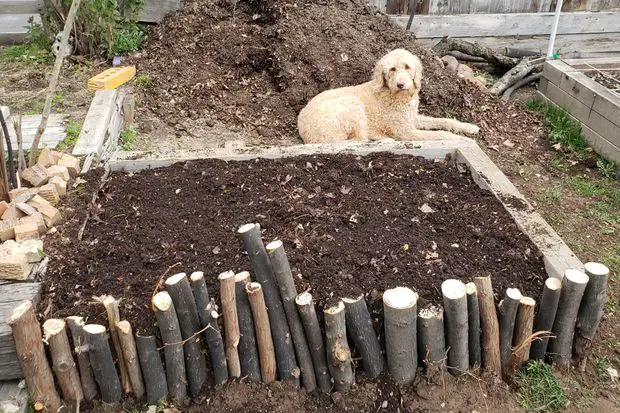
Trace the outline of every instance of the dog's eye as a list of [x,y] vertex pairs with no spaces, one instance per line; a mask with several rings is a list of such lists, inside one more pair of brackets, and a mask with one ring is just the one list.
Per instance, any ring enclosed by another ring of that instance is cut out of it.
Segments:
[[390,72],[394,72],[397,70],[395,69],[397,68],[393,67],[389,69]]
[[409,70],[410,68],[410,67],[407,63],[405,66],[405,70]]

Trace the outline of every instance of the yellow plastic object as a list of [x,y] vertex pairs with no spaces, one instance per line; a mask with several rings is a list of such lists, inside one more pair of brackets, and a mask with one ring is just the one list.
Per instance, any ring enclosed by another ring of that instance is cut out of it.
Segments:
[[89,79],[88,84],[88,89],[93,90],[106,90],[115,89],[130,80],[135,76],[136,72],[135,66],[127,66],[123,67],[113,67]]

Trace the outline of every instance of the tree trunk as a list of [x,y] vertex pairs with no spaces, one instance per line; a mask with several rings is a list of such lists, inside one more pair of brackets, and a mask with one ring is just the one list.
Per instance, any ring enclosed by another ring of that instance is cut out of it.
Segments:
[[256,224],[247,224],[240,227],[238,232],[250,259],[252,269],[257,281],[262,285],[270,321],[272,335],[275,348],[279,379],[299,383],[299,369],[297,364],[291,335],[271,264],[261,238],[260,227]]
[[500,354],[502,366],[505,367],[508,361],[511,351],[512,342],[514,333],[514,327],[520,301],[522,296],[519,290],[515,288],[508,288],[504,298],[498,305],[500,333]]
[[138,356],[135,341],[130,323],[127,321],[118,321],[116,325],[122,350],[127,366],[129,376],[134,394],[137,399],[142,399],[145,393],[144,384],[142,377],[142,371],[139,364]]
[[160,355],[156,344],[156,340],[154,336],[141,336],[136,334],[135,338],[141,369],[145,373],[143,377],[147,396],[146,398],[148,405],[155,405],[165,400],[168,394],[167,385],[168,387],[166,376]]
[[476,285],[472,282],[466,284],[468,316],[468,337],[469,359],[470,367],[477,368],[482,365],[481,354],[481,336],[480,319],[479,302]]
[[169,396],[177,403],[184,401],[187,397],[187,382],[182,337],[179,324],[172,299],[168,292],[163,291],[156,294],[153,298],[153,305],[155,312],[159,329],[164,347],[164,351],[168,389]]
[[409,384],[414,380],[417,368],[417,325],[417,303],[418,295],[408,288],[397,287],[385,291],[383,295],[385,339],[386,352],[389,371],[397,384]]
[[113,297],[109,295],[105,295],[99,298],[106,309],[109,325],[110,334],[115,352],[120,373],[120,378],[123,389],[126,393],[130,393],[132,390],[126,365],[120,344],[116,327],[116,323],[120,320],[118,301]]
[[229,375],[230,377],[237,378],[241,376],[241,369],[238,348],[240,337],[240,333],[236,303],[235,280],[235,274],[231,271],[227,271],[218,276],[220,283],[220,298],[222,306],[222,313],[224,321],[225,341],[225,351]]
[[[546,332],[551,333],[558,307],[562,284],[562,280],[555,278],[548,278],[545,283],[538,311],[536,316],[534,328],[534,333]],[[530,358],[533,360],[544,360],[548,344],[549,337],[537,337],[530,348]]]
[[478,291],[479,307],[481,319],[482,335],[482,354],[483,364],[486,370],[498,376],[501,374],[500,340],[499,335],[499,325],[495,306],[491,280],[489,276],[484,277],[475,277],[474,282]]
[[342,392],[350,389],[354,380],[350,350],[348,345],[346,332],[345,309],[343,302],[339,301],[337,305],[324,310],[326,337],[328,366],[331,374],[334,380],[334,387],[337,392]]
[[542,67],[545,58],[532,59],[528,58],[523,58],[516,66],[507,72],[504,76],[494,83],[489,92],[494,95],[498,95],[508,88],[528,75],[532,70],[538,66]]
[[305,292],[298,295],[295,300],[308,343],[316,377],[318,386],[320,391],[325,393],[329,393],[332,387],[330,374],[327,366],[326,353],[321,330],[311,294],[307,292]]
[[605,304],[607,300],[607,286],[609,274],[609,269],[601,263],[589,262],[585,264],[585,272],[589,277],[589,281],[586,287],[577,318],[574,346],[576,355],[579,360],[585,360],[586,354],[589,347],[594,338],[602,317]]
[[63,399],[70,402],[75,408],[83,399],[83,393],[77,369],[74,362],[66,330],[66,324],[64,320],[58,319],[49,319],[43,324],[44,340],[49,346],[54,371],[59,384],[62,391]]
[[508,68],[514,67],[518,63],[518,59],[508,57],[496,52],[492,49],[475,42],[473,43],[453,38],[445,37],[432,48],[435,52],[441,56],[449,53],[454,50],[464,53],[471,56],[478,56],[483,58],[489,62],[501,65]]
[[54,386],[54,379],[45,354],[40,326],[36,318],[32,302],[24,301],[14,309],[8,323],[12,330],[16,351],[25,380],[33,403],[43,407],[43,412],[56,413],[62,406],[61,400]]
[[532,336],[535,305],[535,301],[529,297],[522,297],[520,301],[515,325],[513,343],[513,348],[508,360],[507,366],[504,370],[504,378],[511,383],[516,372],[529,358]]
[[578,315],[580,304],[586,288],[589,278],[585,273],[577,270],[567,270],[562,280],[562,285],[558,308],[552,330],[555,336],[550,343],[553,363],[559,366],[567,367],[570,365],[572,354],[572,349],[576,320]]
[[115,404],[120,403],[122,396],[121,384],[115,368],[114,362],[109,344],[105,326],[96,324],[89,324],[84,326],[90,361],[97,384],[98,383],[101,394],[102,402],[110,404]]
[[191,395],[195,397],[199,395],[205,382],[207,377],[205,360],[201,351],[200,336],[195,334],[200,331],[200,322],[198,316],[197,308],[189,281],[185,273],[179,273],[168,278],[165,283],[166,289],[172,299],[179,324],[184,345],[183,345],[188,382]]
[[448,365],[452,374],[459,375],[466,373],[469,368],[468,327],[468,320],[467,297],[465,284],[458,280],[454,279],[448,279],[442,283],[442,291],[445,315],[445,322],[446,344],[448,347]]
[[376,378],[383,372],[385,364],[380,344],[364,299],[364,295],[361,295],[353,299],[347,298],[343,298],[345,309],[346,328],[354,344],[362,359],[362,363],[365,371],[371,378]]
[[265,383],[273,383],[276,379],[276,359],[273,340],[271,334],[271,330],[270,323],[266,308],[261,284],[256,282],[245,285],[256,329],[256,335],[258,342],[258,346],[260,357],[260,367],[262,378]]
[[419,311],[417,321],[417,344],[420,357],[426,368],[427,377],[434,377],[441,370],[445,364],[446,355],[445,342],[444,321],[443,308],[432,306]]
[[301,380],[305,389],[309,392],[313,392],[316,388],[317,384],[312,360],[302,324],[296,307],[295,300],[297,292],[288,260],[282,241],[275,241],[266,245],[266,248],[280,292],[288,324],[293,340],[295,351],[301,372]]
[[240,360],[241,376],[254,380],[261,380],[261,369],[259,359],[254,322],[250,305],[246,291],[246,286],[251,283],[250,272],[244,271],[235,275],[236,303],[240,334],[238,351]]
[[66,321],[70,329],[73,342],[73,347],[75,351],[78,362],[80,379],[84,396],[86,400],[93,400],[98,394],[97,384],[95,382],[88,354],[85,344],[85,336],[83,330],[85,324],[82,317],[76,316],[71,316],[66,318]]
[[209,349],[214,376],[215,385],[225,384],[228,379],[228,371],[223,341],[217,321],[218,315],[216,306],[209,298],[207,287],[204,278],[203,272],[194,272],[190,277],[199,316],[202,328],[208,327],[205,331],[204,335]]

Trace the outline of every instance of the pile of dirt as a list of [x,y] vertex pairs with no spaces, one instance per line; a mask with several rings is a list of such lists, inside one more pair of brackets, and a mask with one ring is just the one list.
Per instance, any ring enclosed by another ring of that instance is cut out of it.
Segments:
[[[507,140],[511,148],[529,150],[546,142],[546,130],[538,117],[511,103],[504,106],[494,97],[446,70],[433,53],[417,44],[413,36],[390,22],[387,17],[366,6],[366,0],[315,0],[311,1],[251,0],[233,2],[236,7],[226,0],[187,0],[182,9],[169,16],[151,32],[144,54],[137,63],[139,71],[153,76],[154,86],[146,92],[146,107],[179,130],[192,128],[187,119],[221,122],[231,128],[262,135],[262,143],[299,142],[296,126],[296,116],[311,97],[326,89],[362,83],[369,80],[375,62],[388,51],[397,48],[405,48],[420,56],[425,67],[420,110],[431,116],[452,117],[481,126],[481,137],[496,150]],[[541,151],[532,151],[533,158]]]
[[[480,189],[468,173],[460,173],[455,166],[407,156],[376,154],[364,158],[351,155],[299,157],[287,159],[228,162],[217,160],[194,161],[136,174],[113,174],[100,196],[100,204],[94,208],[81,242],[75,239],[85,215],[84,203],[90,201],[86,190],[67,198],[69,208],[75,211],[52,240],[48,250],[52,257],[46,294],[49,316],[62,317],[78,314],[89,316],[91,321],[103,321],[105,316],[102,306],[93,300],[93,295],[110,294],[121,299],[121,315],[136,325],[137,331],[153,331],[155,321],[149,304],[152,291],[168,268],[179,262],[172,272],[204,271],[211,295],[218,297],[217,275],[225,270],[246,271],[250,265],[236,231],[244,223],[260,222],[265,242],[279,238],[284,242],[299,291],[310,290],[320,307],[332,299],[366,293],[373,312],[381,313],[381,293],[388,288],[408,285],[420,294],[420,308],[429,303],[441,303],[440,286],[444,279],[455,278],[467,281],[475,276],[491,274],[496,292],[501,295],[507,287],[519,287],[524,294],[538,298],[546,275],[540,252],[518,228],[503,206],[490,192]],[[89,177],[90,185],[96,187],[96,177]]]

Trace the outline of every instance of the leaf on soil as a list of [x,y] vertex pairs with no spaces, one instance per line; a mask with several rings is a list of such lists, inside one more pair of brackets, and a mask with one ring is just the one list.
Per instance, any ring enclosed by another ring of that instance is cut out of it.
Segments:
[[220,248],[221,247],[217,246],[212,250],[213,254],[215,254],[216,255],[220,253]]
[[356,223],[358,223],[359,214],[358,213],[354,213],[349,219],[349,222]]
[[439,254],[438,253],[434,251],[435,252],[430,252],[425,255],[425,259],[428,260],[434,260],[439,258]]
[[352,187],[347,187],[343,185],[343,186],[340,187],[340,192],[345,195],[349,194],[352,190]]
[[511,148],[512,148],[516,145],[511,141],[509,140],[505,140],[503,143],[504,146]]
[[419,210],[423,212],[424,213],[432,213],[437,212],[426,203],[424,203],[420,208],[419,206]]

